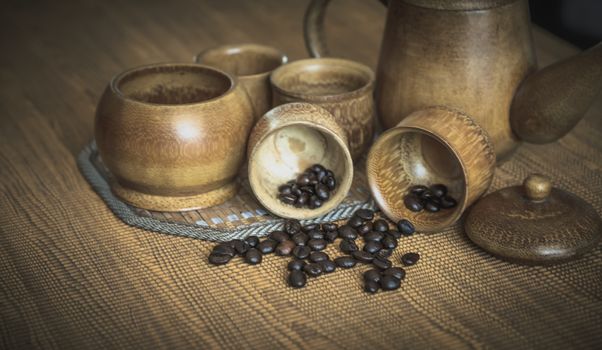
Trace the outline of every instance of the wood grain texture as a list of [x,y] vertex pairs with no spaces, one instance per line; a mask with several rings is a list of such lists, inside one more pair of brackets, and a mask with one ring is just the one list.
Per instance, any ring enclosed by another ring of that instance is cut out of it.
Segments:
[[[260,266],[251,267],[237,260],[223,268],[211,268],[205,260],[213,244],[153,233],[126,226],[111,213],[83,179],[76,166],[75,156],[93,137],[94,110],[109,78],[128,68],[149,63],[171,61],[190,62],[194,54],[208,47],[230,43],[255,42],[274,45],[295,59],[306,57],[302,33],[302,17],[308,1],[279,0],[161,1],[7,1],[0,14],[0,131],[0,347],[10,349],[159,348],[367,348],[367,344],[377,348],[597,348],[602,341],[602,286],[600,280],[602,249],[598,247],[581,259],[553,267],[526,267],[506,264],[471,244],[456,226],[433,235],[421,234],[403,240],[391,258],[396,261],[407,251],[421,252],[421,261],[410,269],[400,291],[369,296],[360,290],[362,267],[311,281],[302,292],[285,288],[285,260],[269,255]],[[557,142],[547,146],[523,145],[511,160],[496,169],[493,189],[519,183],[528,173],[545,169],[558,185],[589,201],[598,213],[602,213],[602,100],[598,100],[574,130]],[[384,23],[385,9],[376,2],[361,0],[332,1],[326,28],[332,53],[375,66]],[[534,30],[538,60],[543,66],[575,54],[575,49],[542,30]]]

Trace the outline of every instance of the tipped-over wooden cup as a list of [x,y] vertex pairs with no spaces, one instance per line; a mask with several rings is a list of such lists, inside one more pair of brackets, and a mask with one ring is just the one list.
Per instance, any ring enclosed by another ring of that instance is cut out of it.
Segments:
[[[271,212],[283,218],[307,219],[321,216],[338,206],[348,194],[353,178],[353,165],[345,133],[330,113],[321,107],[305,103],[292,103],[276,107],[263,116],[256,124],[249,139],[248,150],[248,175],[251,188],[260,203]],[[296,179],[304,170],[314,164],[320,164],[334,172],[337,185],[329,200],[325,201],[321,207],[315,209],[299,208],[281,202],[278,197],[278,187],[290,180]]]
[[240,84],[246,91],[252,104],[256,121],[272,107],[272,94],[269,80],[269,76],[272,71],[281,65],[286,63],[288,59],[286,55],[278,49],[268,46],[256,44],[237,44],[220,46],[208,49],[198,54],[195,59],[197,63],[205,64],[217,68],[237,77]]
[[373,97],[374,81],[374,74],[370,68],[360,63],[348,60],[335,58],[316,58],[295,61],[275,69],[270,78],[273,90],[274,106],[292,102],[308,102],[322,107],[330,112],[345,131],[349,142],[350,152],[355,160],[364,154],[373,139],[375,110]]
[[[438,231],[456,222],[465,210],[488,189],[493,177],[495,165],[495,152],[486,132],[468,116],[460,112],[443,107],[432,107],[414,112],[404,119],[395,127],[385,132],[376,140],[369,153],[367,161],[367,175],[372,196],[386,216],[395,221],[405,218],[411,221],[419,231]],[[459,202],[456,207],[433,213],[428,211],[414,212],[404,206],[404,197],[411,186],[441,184],[447,185],[448,193]]]
[[114,77],[106,89],[97,108],[95,126],[95,136],[101,158],[113,176],[112,189],[117,196],[136,207],[161,211],[175,211],[208,207],[222,203],[237,193],[236,176],[244,160],[245,144],[253,122],[252,108],[245,93],[232,77],[221,71],[197,64],[168,63],[143,66],[126,71]]

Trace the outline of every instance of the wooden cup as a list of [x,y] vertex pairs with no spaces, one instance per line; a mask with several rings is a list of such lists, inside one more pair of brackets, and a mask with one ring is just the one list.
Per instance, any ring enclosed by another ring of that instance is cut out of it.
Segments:
[[286,63],[288,59],[284,53],[273,47],[255,44],[239,44],[237,45],[228,45],[220,46],[208,49],[198,54],[194,60],[198,63],[205,64],[217,68],[237,77],[239,82],[247,93],[253,107],[253,111],[256,121],[272,107],[272,94],[269,81],[269,76],[271,72],[279,66]]
[[[353,165],[344,130],[338,124],[333,116],[323,108],[307,103],[291,103],[276,107],[263,116],[256,124],[250,136],[247,153],[249,158],[248,175],[251,188],[260,203],[271,212],[281,217],[300,219],[307,219],[321,216],[338,206],[348,194],[353,178]],[[278,187],[290,180],[294,179],[312,164],[320,164],[334,172],[337,185],[330,198],[318,209],[298,208],[281,202],[278,198]]]
[[245,144],[253,122],[252,108],[242,88],[226,73],[209,67],[196,64],[168,63],[138,67],[117,75],[105,90],[97,108],[95,126],[95,136],[101,158],[113,177],[112,190],[118,197],[137,207],[161,211],[175,211],[208,207],[221,203],[235,195],[237,190],[236,176],[244,160]]
[[[464,211],[488,189],[493,177],[495,166],[495,152],[486,132],[465,114],[443,107],[431,107],[413,112],[401,121],[397,126],[385,132],[376,140],[369,153],[367,161],[367,175],[372,196],[386,216],[395,221],[405,218],[411,221],[419,231],[438,231],[456,222]],[[441,184],[448,186],[448,193],[459,202],[456,207],[433,213],[425,211],[413,212],[404,206],[404,197],[411,186]]]
[[291,102],[307,102],[318,105],[329,111],[345,131],[350,145],[350,151],[354,160],[363,155],[373,139],[375,110],[373,98],[374,80],[374,74],[370,68],[362,64],[349,60],[334,58],[321,58],[299,60],[277,68],[272,74],[270,78],[273,90],[274,106]]

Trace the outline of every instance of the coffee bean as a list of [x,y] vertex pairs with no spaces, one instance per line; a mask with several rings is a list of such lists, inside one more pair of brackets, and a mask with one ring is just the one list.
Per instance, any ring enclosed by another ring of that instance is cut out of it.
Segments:
[[391,275],[383,275],[379,283],[381,288],[386,291],[394,290],[399,288],[401,283],[400,284],[401,281],[393,276]]
[[424,207],[420,198],[416,197],[418,196],[411,194],[410,195],[406,195],[404,198],[404,204],[406,208],[414,212],[420,212]]
[[306,233],[302,232],[298,232],[291,237],[292,241],[297,245],[301,246],[306,244],[309,239],[309,237]]
[[250,248],[245,254],[245,262],[251,265],[255,265],[261,263],[262,259],[262,255],[260,251],[258,249],[254,248]]
[[308,232],[314,230],[319,229],[319,224],[313,223],[315,224],[308,224],[302,227],[302,231],[307,233]]
[[342,240],[339,247],[340,247],[341,251],[345,253],[350,254],[353,252],[358,250],[359,249],[355,242],[350,240]]
[[364,245],[363,250],[366,252],[371,253],[369,254],[374,254],[381,250],[383,247],[381,243],[377,241],[369,241]]
[[433,198],[436,198],[435,194],[429,190],[425,191],[419,196],[419,199],[423,202]]
[[357,250],[359,251],[356,251],[351,254],[353,258],[363,263],[370,263],[374,260],[374,256],[371,254],[367,252]]
[[257,249],[263,254],[268,254],[274,252],[275,249],[278,244],[279,243],[271,239],[266,239],[258,244]]
[[329,260],[325,260],[320,262],[319,263],[324,273],[331,273],[335,271],[337,266],[333,261]]
[[381,219],[379,219],[373,222],[373,230],[376,231],[381,232],[385,232],[389,230],[389,228],[388,224],[385,220]]
[[392,266],[392,262],[390,260],[386,259],[378,258],[377,256],[372,262],[373,265],[378,268],[382,270],[384,270],[389,268]]
[[401,220],[397,222],[397,227],[400,232],[404,235],[407,236],[412,235],[415,231],[413,224],[409,221],[405,219]]
[[440,206],[435,202],[431,200],[430,200],[426,202],[425,206],[425,210],[426,210],[429,212],[437,212],[440,210]]
[[365,222],[364,224],[356,229],[356,230],[360,236],[361,234],[362,236],[372,231],[373,230],[373,226],[371,222]]
[[300,232],[301,228],[301,225],[299,221],[294,219],[289,219],[285,221],[284,227],[285,231],[290,235],[293,235]]
[[323,239],[310,239],[307,244],[312,250],[316,251],[320,251],[326,248],[327,242]]
[[285,184],[278,187],[278,192],[283,195],[287,195],[292,193],[292,189],[290,185],[286,184]]
[[329,260],[329,256],[325,253],[323,252],[319,252],[313,251],[309,256],[309,260],[316,263],[319,262],[327,260]]
[[457,201],[453,198],[449,196],[445,196],[440,198],[441,207],[445,209],[447,209],[455,207],[457,205]]
[[314,164],[308,169],[315,173],[324,172],[326,172],[326,170],[322,165],[318,164]]
[[301,173],[297,178],[297,184],[300,186],[309,185],[311,181],[311,180],[308,174],[306,173]]
[[322,200],[321,200],[316,196],[315,195],[311,197],[309,201],[309,208],[311,209],[315,209],[321,207],[323,204]]
[[336,231],[338,229],[338,225],[335,223],[323,223],[322,226],[322,230],[326,232]]
[[328,231],[324,234],[324,238],[327,242],[331,243],[335,241],[338,236],[338,232],[336,230],[334,231]]
[[250,247],[249,246],[246,242],[239,239],[234,239],[236,240],[232,240],[232,244],[233,244],[236,251],[238,255],[243,255],[247,252]]
[[317,277],[322,274],[323,271],[321,265],[317,263],[313,263],[305,265],[303,269],[306,274],[311,277]]
[[369,209],[359,209],[353,214],[356,216],[360,218],[365,221],[369,221],[373,220],[374,216],[374,211],[373,211]]
[[297,270],[292,270],[294,271],[291,271],[288,278],[288,282],[291,287],[296,288],[301,288],[305,286],[307,281],[305,273],[301,271]]
[[403,280],[405,277],[406,273],[404,269],[399,267],[389,267],[382,272],[384,276],[385,275],[390,275],[400,280]]
[[286,241],[283,241],[277,245],[274,251],[276,255],[282,256],[286,256],[291,255],[292,252],[295,247],[295,243],[293,241],[289,240],[284,240]]
[[315,194],[315,191],[313,186],[311,185],[306,185],[308,186],[304,186],[300,187],[301,191],[305,192],[306,194],[311,195]]
[[446,195],[447,193],[447,188],[445,185],[441,184],[435,184],[430,187],[430,191],[437,197],[442,197]]
[[223,265],[228,263],[232,258],[232,256],[225,254],[217,254],[211,253],[208,258],[209,263],[213,265]]
[[385,259],[391,256],[393,251],[389,249],[382,249],[376,254],[376,258],[377,257]]
[[236,255],[236,253],[235,249],[231,246],[229,242],[227,243],[221,243],[215,246],[212,250],[211,254],[226,255],[230,255],[228,256],[232,257]]
[[384,233],[375,231],[373,231],[363,236],[365,242],[366,241],[381,241],[384,237]]
[[369,282],[367,281],[377,282],[380,280],[381,276],[381,274],[379,270],[375,269],[371,269],[364,272],[363,277],[364,281]]
[[306,265],[305,261],[297,259],[293,259],[295,260],[291,260],[288,264],[287,267],[289,271],[298,270],[302,270],[305,265]]
[[347,225],[352,227],[353,228],[357,228],[363,225],[363,221],[360,217],[356,216],[352,216],[347,222]]
[[301,245],[297,245],[292,251],[292,255],[299,259],[303,259],[307,258],[310,254],[311,253],[311,249],[307,246]]
[[417,253],[416,253],[410,252],[412,253],[408,253],[404,254],[401,258],[401,262],[406,266],[410,266],[415,264],[420,259],[420,255]]
[[364,284],[364,291],[371,294],[378,292],[380,286],[379,285],[379,284],[373,281],[366,281]]
[[283,203],[291,205],[295,203],[298,197],[293,194],[285,194],[287,195],[281,194],[283,195],[279,195],[278,197]]
[[296,197],[300,196],[303,192],[297,185],[294,185],[292,188],[292,195],[294,195],[296,200]]
[[319,199],[324,200],[328,200],[330,196],[329,190],[327,186],[323,184],[319,184],[315,186],[315,193]]
[[332,177],[334,178],[335,176],[333,172],[331,170],[327,169],[326,172],[326,177]]
[[334,261],[338,267],[345,268],[351,268],[355,266],[357,262],[353,257],[349,256],[342,256],[334,259]]
[[419,196],[420,195],[424,192],[428,190],[428,189],[426,186],[422,185],[416,185],[411,187],[410,186],[409,192],[411,193]]
[[388,230],[388,235],[394,239],[396,240],[400,239],[402,235],[401,232],[400,232],[396,230],[390,230],[389,232]]
[[298,197],[295,203],[296,205],[301,207],[305,205],[309,202],[310,196],[309,194],[304,192]]
[[314,230],[312,230],[307,233],[309,239],[323,239],[324,237],[324,233],[317,229]]
[[348,225],[342,225],[338,230],[338,234],[340,238],[345,239],[356,239],[357,237],[357,231]]
[[317,171],[319,172],[314,172],[316,175],[317,181],[319,182],[323,181],[321,180],[326,177],[326,171]]
[[392,235],[386,234],[381,243],[383,247],[383,248],[390,249],[394,249],[396,248],[398,244],[397,241]]
[[286,233],[282,231],[272,231],[268,236],[268,238],[272,239],[278,242],[282,242],[290,239],[290,236]]
[[256,247],[259,243],[259,238],[255,236],[250,236],[246,238],[245,237],[245,241],[249,246],[250,247]]
[[336,187],[336,181],[334,176],[328,176],[327,174],[327,176],[323,178],[321,182],[327,186],[329,190],[333,191]]

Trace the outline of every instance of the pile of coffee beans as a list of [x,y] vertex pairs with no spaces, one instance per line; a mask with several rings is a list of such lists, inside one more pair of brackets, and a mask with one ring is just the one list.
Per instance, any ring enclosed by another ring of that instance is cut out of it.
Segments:
[[[360,209],[344,224],[340,226],[335,223],[311,224],[303,226],[296,220],[287,220],[282,230],[273,231],[262,241],[253,236],[243,240],[237,239],[216,245],[209,256],[209,262],[214,265],[222,265],[227,263],[235,256],[241,256],[247,264],[253,265],[261,263],[263,255],[273,253],[280,256],[292,257],[287,266],[288,273],[287,280],[290,287],[301,288],[306,286],[308,279],[335,272],[338,269],[348,269],[360,264],[372,265],[373,268],[364,273],[364,290],[369,293],[375,293],[380,290],[386,291],[398,289],[405,276],[405,270],[401,267],[394,267],[390,257],[398,245],[399,239],[404,236],[411,236],[415,231],[414,227],[407,219],[400,220],[392,229],[384,219],[375,219],[374,211],[367,209]],[[412,252],[402,255],[401,262],[406,267],[416,264],[420,257],[418,253]],[[338,243],[339,250],[344,254],[333,259],[323,251],[328,245]]]
[[435,184],[429,187],[421,185],[412,186],[404,198],[404,205],[410,210],[414,212],[419,212],[423,210],[430,212],[437,212],[443,209],[449,209],[454,207],[457,205],[457,201],[452,197],[448,195],[448,191],[446,186],[442,184]]
[[321,207],[330,197],[331,192],[335,190],[337,184],[335,178],[334,173],[319,164],[315,164],[308,168],[294,180],[289,181],[278,188],[278,197],[280,201],[286,204],[292,205],[298,208],[306,208],[313,209]]

